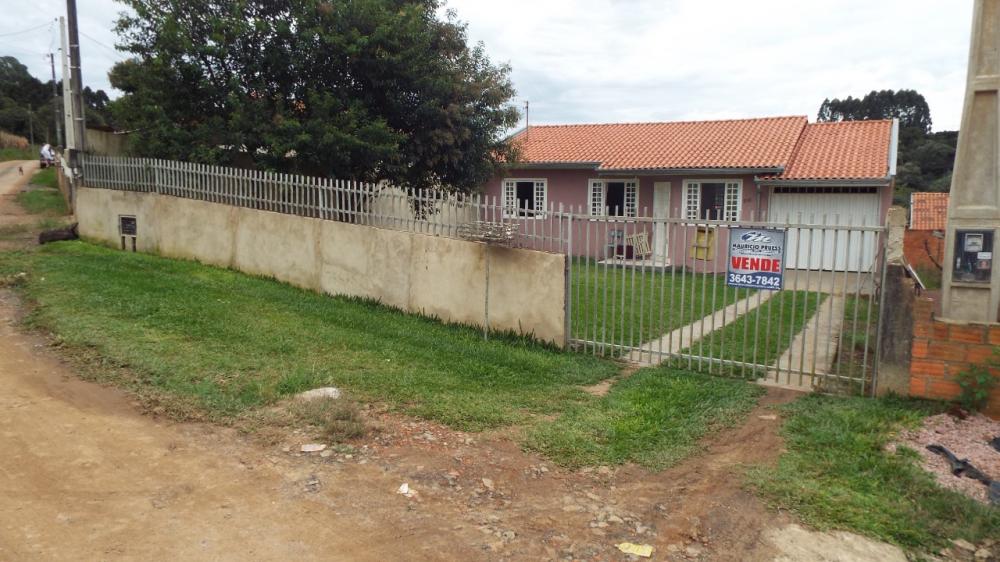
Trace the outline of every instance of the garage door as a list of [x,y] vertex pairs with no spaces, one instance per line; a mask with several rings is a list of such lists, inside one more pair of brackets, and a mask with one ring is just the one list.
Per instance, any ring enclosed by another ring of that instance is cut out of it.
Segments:
[[[772,192],[769,205],[769,214],[771,222],[820,224],[833,225],[874,226],[879,224],[880,196],[876,187],[814,187],[807,188],[775,187]],[[875,261],[877,233],[818,227],[814,229],[790,228],[787,237],[786,268],[843,271],[870,271]]]

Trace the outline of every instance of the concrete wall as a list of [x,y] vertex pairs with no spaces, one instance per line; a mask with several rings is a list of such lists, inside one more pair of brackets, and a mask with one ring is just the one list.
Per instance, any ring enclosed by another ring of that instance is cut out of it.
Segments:
[[487,258],[489,262],[489,326],[494,329],[522,331],[561,345],[565,342],[565,256],[520,249],[492,248],[472,242],[235,207],[156,194],[80,188],[76,209],[81,237],[119,247],[118,215],[136,215],[138,228],[137,249],[271,277],[301,287],[332,294],[372,298],[407,311],[437,316],[446,321],[482,325],[486,318],[485,300]]
[[87,152],[93,154],[107,156],[124,156],[126,151],[127,134],[121,133],[117,134],[107,131],[88,128],[85,132]]

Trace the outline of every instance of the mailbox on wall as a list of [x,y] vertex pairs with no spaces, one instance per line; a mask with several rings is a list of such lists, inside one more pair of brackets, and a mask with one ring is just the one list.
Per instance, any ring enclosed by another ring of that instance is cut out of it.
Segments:
[[955,235],[954,263],[952,280],[956,282],[989,284],[991,280],[994,234],[991,230],[957,230]]
[[131,241],[131,251],[136,252],[137,224],[137,220],[135,216],[125,215],[119,215],[119,232],[121,240],[121,250],[127,250],[128,246],[127,242]]

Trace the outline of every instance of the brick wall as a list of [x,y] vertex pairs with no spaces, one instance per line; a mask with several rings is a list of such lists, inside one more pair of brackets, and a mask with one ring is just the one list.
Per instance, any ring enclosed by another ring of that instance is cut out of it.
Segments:
[[907,263],[916,268],[939,268],[944,259],[944,240],[933,235],[933,231],[921,230],[906,230],[904,236],[904,253]]
[[[914,304],[914,324],[910,373],[910,396],[949,400],[958,396],[960,389],[954,379],[956,375],[971,365],[985,362],[992,354],[995,347],[1000,345],[1000,325],[966,324],[949,323],[933,318],[935,302],[929,298],[919,296]],[[994,389],[985,412],[993,418],[1000,418],[1000,383]],[[995,378],[1000,379],[1000,368],[993,373]]]

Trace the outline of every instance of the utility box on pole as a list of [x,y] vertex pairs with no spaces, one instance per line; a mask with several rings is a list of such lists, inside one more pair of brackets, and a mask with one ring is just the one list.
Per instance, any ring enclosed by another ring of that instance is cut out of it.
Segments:
[[946,231],[944,275],[942,290],[942,319],[961,322],[997,323],[1000,318],[1000,267],[994,266],[995,242],[1000,236],[1000,0],[975,0],[966,92],[949,203]]

